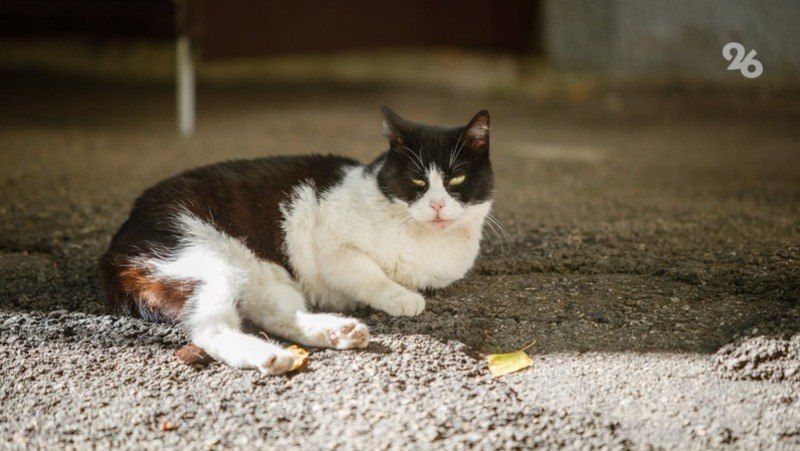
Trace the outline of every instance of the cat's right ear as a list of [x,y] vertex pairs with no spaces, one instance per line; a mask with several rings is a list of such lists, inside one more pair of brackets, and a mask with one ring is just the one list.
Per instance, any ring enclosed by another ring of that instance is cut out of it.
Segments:
[[481,110],[471,119],[469,123],[464,129],[464,133],[466,140],[466,144],[470,149],[487,154],[489,150],[489,138],[490,118],[488,110]]
[[382,128],[383,134],[389,141],[392,146],[402,147],[405,146],[403,139],[403,134],[407,132],[409,128],[409,123],[396,113],[386,106],[382,104],[381,107],[383,118]]

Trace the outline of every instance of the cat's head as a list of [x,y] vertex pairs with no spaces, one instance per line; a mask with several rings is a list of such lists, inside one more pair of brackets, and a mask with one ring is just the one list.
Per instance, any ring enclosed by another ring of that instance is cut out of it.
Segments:
[[464,126],[450,128],[426,125],[407,121],[383,105],[383,131],[389,142],[390,148],[377,175],[378,185],[385,196],[395,202],[403,204],[413,220],[438,229],[444,229],[475,216],[476,212],[487,212],[493,188],[493,173],[489,157],[489,135],[490,117],[486,110],[480,111]]

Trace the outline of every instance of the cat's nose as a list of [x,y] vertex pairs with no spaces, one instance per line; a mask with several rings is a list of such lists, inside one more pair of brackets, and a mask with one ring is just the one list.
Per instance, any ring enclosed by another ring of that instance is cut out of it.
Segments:
[[445,205],[445,201],[443,200],[431,200],[430,203],[431,208],[432,208],[438,213]]

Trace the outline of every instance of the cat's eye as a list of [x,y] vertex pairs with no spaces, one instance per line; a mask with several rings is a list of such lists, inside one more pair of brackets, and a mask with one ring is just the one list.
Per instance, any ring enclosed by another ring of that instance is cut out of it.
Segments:
[[459,185],[463,183],[465,179],[465,175],[460,175],[450,179],[448,183],[449,186],[455,186]]
[[425,181],[421,179],[412,179],[412,183],[417,186],[422,187],[426,186],[426,181]]

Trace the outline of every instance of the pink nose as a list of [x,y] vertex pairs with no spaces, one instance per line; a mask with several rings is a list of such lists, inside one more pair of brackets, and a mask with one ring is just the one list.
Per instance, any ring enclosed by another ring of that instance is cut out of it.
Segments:
[[443,200],[433,200],[429,202],[431,207],[432,208],[438,213],[445,205],[445,201]]

